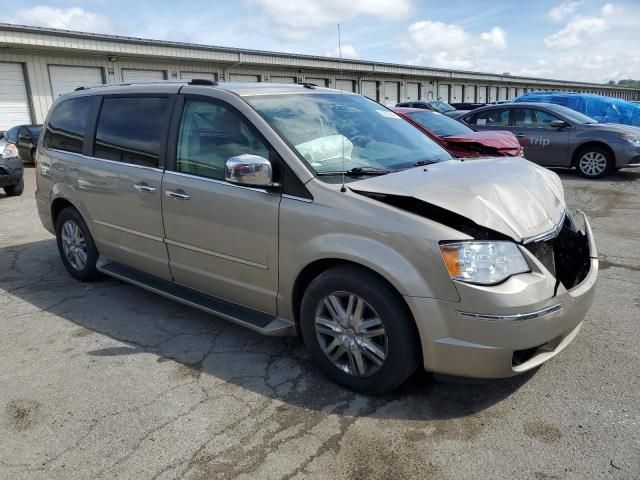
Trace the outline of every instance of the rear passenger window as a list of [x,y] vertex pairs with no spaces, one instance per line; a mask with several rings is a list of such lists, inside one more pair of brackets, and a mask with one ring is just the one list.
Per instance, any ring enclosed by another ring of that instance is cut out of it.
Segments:
[[482,112],[480,112],[467,118],[467,123],[479,126],[509,126],[509,110],[503,109],[501,110],[489,110]]
[[97,125],[94,152],[94,157],[137,165],[151,167],[158,167],[161,147],[168,116],[169,98],[141,97],[104,97]]
[[82,153],[84,137],[86,128],[90,114],[97,97],[78,97],[67,100],[59,104],[52,113],[47,124],[43,144],[47,148],[52,148],[75,153]]
[[227,159],[244,154],[255,154],[269,159],[269,150],[260,138],[238,113],[219,104],[192,100],[186,100],[180,128],[177,152],[177,171],[215,179],[224,180],[225,176],[224,172]]

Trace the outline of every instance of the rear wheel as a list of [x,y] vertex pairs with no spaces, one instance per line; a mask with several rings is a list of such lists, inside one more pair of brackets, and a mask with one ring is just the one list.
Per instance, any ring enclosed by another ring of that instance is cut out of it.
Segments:
[[601,178],[611,173],[613,169],[613,159],[611,153],[604,149],[599,147],[587,147],[578,153],[576,165],[578,170],[581,175],[587,178]]
[[18,184],[10,186],[4,187],[4,190],[7,196],[21,196],[24,190],[24,177],[21,177],[18,183]]
[[326,375],[338,383],[359,392],[377,394],[389,391],[403,383],[415,370],[419,363],[419,344],[413,321],[404,303],[392,287],[374,274],[363,269],[351,266],[340,266],[327,270],[311,282],[303,298],[301,312],[301,329],[304,341],[315,362]]
[[71,207],[67,207],[60,212],[56,221],[56,235],[59,252],[64,265],[68,272],[75,278],[81,281],[90,281],[94,279],[98,276],[98,272],[96,268],[96,264],[98,257],[98,253],[93,240],[86,224],[77,210]]

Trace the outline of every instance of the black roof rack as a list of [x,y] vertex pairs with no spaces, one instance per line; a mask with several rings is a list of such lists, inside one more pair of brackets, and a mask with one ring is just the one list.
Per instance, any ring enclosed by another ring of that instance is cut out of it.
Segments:
[[190,85],[211,86],[217,86],[218,84],[217,82],[209,79],[200,79],[194,78],[187,83]]
[[81,86],[74,89],[76,90],[73,91],[79,91],[84,90],[87,88],[83,86]]

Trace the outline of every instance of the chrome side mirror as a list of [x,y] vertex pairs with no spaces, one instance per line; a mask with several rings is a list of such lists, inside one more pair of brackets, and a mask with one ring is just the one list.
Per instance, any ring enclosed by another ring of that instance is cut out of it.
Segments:
[[225,179],[230,182],[235,184],[251,186],[268,187],[275,186],[273,182],[273,173],[271,164],[269,160],[261,156],[250,154],[244,154],[228,158],[225,165]]

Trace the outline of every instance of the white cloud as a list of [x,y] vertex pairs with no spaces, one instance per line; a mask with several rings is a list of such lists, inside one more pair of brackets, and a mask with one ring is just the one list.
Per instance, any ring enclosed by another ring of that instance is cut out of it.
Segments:
[[41,5],[29,9],[19,10],[13,17],[9,17],[9,22],[11,23],[62,29],[106,33],[112,33],[114,29],[110,21],[104,16],[93,13],[77,7],[62,9]]
[[335,57],[339,57],[341,52],[342,58],[359,59],[360,57],[358,50],[354,46],[350,44],[345,44],[347,45],[342,45],[340,51],[338,47],[330,51],[326,52],[326,56]]
[[580,1],[565,1],[560,4],[554,7],[549,10],[548,15],[553,21],[559,22],[568,17],[575,12],[580,4]]
[[544,43],[547,48],[564,49],[572,47],[576,47],[582,45],[584,41],[596,36],[610,27],[604,19],[595,17],[577,17],[572,20],[561,30],[552,35],[545,38]]
[[638,40],[638,26],[640,22],[640,5],[636,3],[608,3],[597,10],[590,12],[591,16],[575,16],[568,21],[564,28],[544,39],[545,49],[539,55],[538,64],[542,76],[603,83],[609,80],[618,80],[624,78],[640,78],[640,55],[634,47]]
[[386,21],[402,19],[410,12],[410,0],[309,0],[305,1],[285,0],[249,0],[263,11],[277,28],[276,32],[284,38],[297,39],[303,39],[309,37],[314,31],[330,25],[334,25],[361,16],[375,17]]
[[[486,57],[489,52],[506,49],[508,44],[506,31],[499,27],[494,27],[489,31],[476,36],[469,33],[459,26],[454,24],[448,24],[438,21],[422,20],[410,25],[405,39],[401,45],[405,50],[413,52],[416,56],[412,63],[436,66],[446,68],[467,69],[480,68],[486,70],[486,66],[489,61]],[[496,63],[496,69],[500,67]]]

